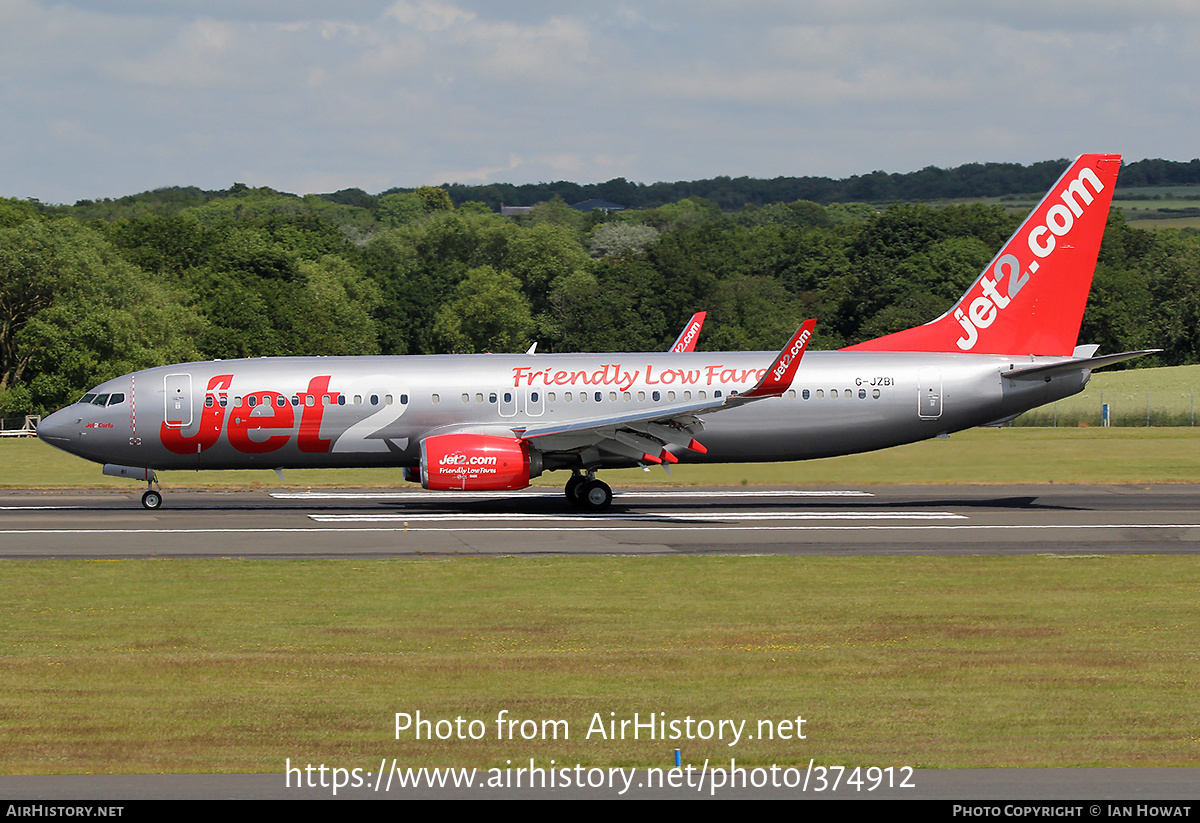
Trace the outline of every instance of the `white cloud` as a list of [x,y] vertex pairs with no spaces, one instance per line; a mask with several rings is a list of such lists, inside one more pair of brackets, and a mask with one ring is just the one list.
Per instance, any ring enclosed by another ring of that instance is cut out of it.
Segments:
[[1200,9],[1192,0],[1150,0],[1135,7],[1115,0],[1031,0],[979,5],[947,0],[844,0],[669,3],[659,0],[605,4],[516,0],[502,6],[477,0],[347,0],[334,6],[313,0],[212,0],[201,5],[187,0],[2,0],[0,9],[0,135],[5,171],[1,194],[68,202],[79,197],[116,196],[160,185],[227,186],[236,179],[303,193],[315,187],[376,189],[434,181],[673,180],[717,175],[847,174],[994,159],[1030,162],[1094,149],[1189,160],[1197,152]]
[[441,32],[460,24],[475,20],[476,14],[450,4],[425,0],[413,3],[406,0],[397,0],[385,13],[385,17],[394,18],[403,25],[412,27],[424,32]]

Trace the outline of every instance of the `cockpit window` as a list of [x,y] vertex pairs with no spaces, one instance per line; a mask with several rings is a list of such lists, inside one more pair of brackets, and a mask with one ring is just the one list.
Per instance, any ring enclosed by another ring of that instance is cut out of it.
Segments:
[[117,393],[105,394],[93,392],[88,392],[76,402],[84,404],[94,405],[102,407],[119,405],[123,403],[125,399],[124,393]]

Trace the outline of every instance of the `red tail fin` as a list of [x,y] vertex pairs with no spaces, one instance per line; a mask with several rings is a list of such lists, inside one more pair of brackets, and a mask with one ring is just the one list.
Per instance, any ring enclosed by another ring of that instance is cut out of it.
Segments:
[[670,349],[670,353],[690,352],[694,351],[699,333],[703,325],[707,312],[697,312],[690,319]]
[[1090,154],[1078,158],[1031,213],[967,292],[947,313],[929,323],[852,346],[848,350],[955,352],[998,354],[1070,355],[1075,347],[1120,165],[1120,155]]

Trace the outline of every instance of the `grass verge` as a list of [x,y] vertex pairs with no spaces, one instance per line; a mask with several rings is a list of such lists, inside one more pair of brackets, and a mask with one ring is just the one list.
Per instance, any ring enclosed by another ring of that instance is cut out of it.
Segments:
[[[1199,765],[1199,614],[1194,605],[1200,566],[1193,557],[1037,557],[1011,558],[717,557],[422,560],[9,562],[2,565],[0,757],[6,773],[282,772],[285,760],[373,768],[383,756],[416,766],[528,764],[664,765],[676,744],[690,763],[786,764],[905,765],[928,767]],[[744,720],[753,740],[608,740],[586,733],[594,720],[632,719],[634,712],[677,720]],[[425,720],[482,720],[487,731],[481,740],[395,740],[394,714],[419,711]],[[566,721],[569,737],[552,740],[497,740],[495,720],[503,709],[513,721]],[[760,740],[757,721],[793,720],[802,715],[806,740]]]
[[[678,465],[669,477],[662,469],[606,471],[602,477],[616,488],[633,485],[800,485],[1094,483],[1101,484],[1200,483],[1200,428],[1163,428],[1054,429],[1032,428],[973,429],[944,440],[931,440],[877,452],[811,461],[765,464]],[[0,488],[105,488],[140,492],[141,484],[101,475],[99,466],[30,439],[0,441]],[[160,472],[163,488],[265,488],[288,487],[355,488],[388,487],[419,488],[402,480],[399,469],[287,470],[285,483],[270,471]],[[562,486],[565,474],[556,471],[535,480],[535,485]]]

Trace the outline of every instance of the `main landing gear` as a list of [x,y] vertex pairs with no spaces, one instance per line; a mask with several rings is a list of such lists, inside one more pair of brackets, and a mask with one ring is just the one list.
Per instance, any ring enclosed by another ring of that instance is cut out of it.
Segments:
[[604,482],[596,479],[594,470],[589,470],[586,476],[575,469],[565,486],[565,496],[571,505],[594,512],[600,512],[605,510],[610,506],[613,496],[611,488]]

